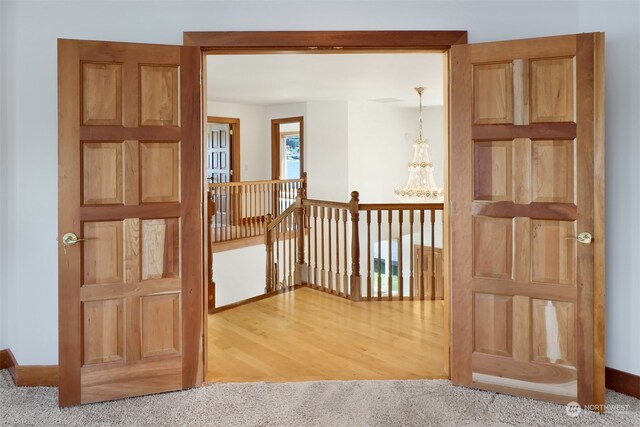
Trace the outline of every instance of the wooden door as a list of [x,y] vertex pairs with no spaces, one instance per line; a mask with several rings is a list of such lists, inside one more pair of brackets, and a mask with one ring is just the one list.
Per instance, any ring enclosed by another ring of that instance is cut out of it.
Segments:
[[[198,48],[121,43],[60,40],[58,46],[59,152],[59,365],[60,371],[59,404],[65,406],[193,387],[201,382],[202,345],[203,261],[201,207],[204,178],[201,162],[200,52]],[[67,246],[61,242],[66,233],[74,233],[80,240],[74,244],[74,236],[66,236]]]
[[[453,383],[559,402],[576,401],[583,405],[604,403],[604,181],[603,34],[587,34],[457,46],[451,49],[451,140],[450,181],[452,240],[452,379]],[[587,231],[594,241],[580,243],[576,237]]]
[[231,140],[232,136],[231,131],[231,125],[223,123],[212,123],[208,123],[209,157],[208,161],[210,166],[208,173],[209,182],[214,183],[221,183],[230,182],[230,156]]

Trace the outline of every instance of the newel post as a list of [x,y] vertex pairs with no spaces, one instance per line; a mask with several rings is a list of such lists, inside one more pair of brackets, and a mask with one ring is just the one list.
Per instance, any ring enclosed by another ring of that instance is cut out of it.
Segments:
[[265,237],[266,259],[266,283],[265,292],[267,293],[273,291],[273,246],[272,233],[269,227],[272,220],[272,216],[269,212],[265,217]]
[[306,198],[307,196],[307,172],[303,172],[302,175],[302,184],[303,194],[303,198]]
[[305,263],[305,234],[304,211],[303,203],[304,193],[304,188],[298,188],[295,203],[294,213],[296,230],[295,229],[297,246],[296,249],[296,264],[294,274],[294,285],[300,285],[304,282],[307,282],[307,266]]
[[349,203],[349,208],[351,216],[352,235],[351,240],[351,266],[350,289],[350,299],[358,302],[361,298],[361,286],[360,263],[360,250],[359,227],[359,194],[356,190],[351,193],[351,199]]
[[207,228],[206,232],[207,240],[207,248],[208,260],[207,270],[208,277],[207,302],[209,313],[215,308],[215,283],[213,280],[213,248],[212,241],[213,243],[212,235],[213,217],[216,209],[211,188],[207,192]]

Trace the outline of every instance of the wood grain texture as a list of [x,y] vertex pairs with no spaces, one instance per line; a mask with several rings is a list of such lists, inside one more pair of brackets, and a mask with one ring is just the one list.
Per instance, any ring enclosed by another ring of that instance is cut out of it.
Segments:
[[573,139],[576,135],[576,125],[573,121],[568,123],[540,124],[541,123],[522,125],[503,124],[481,125],[474,125],[472,128],[472,138],[476,140],[494,140],[520,138],[553,139]]
[[0,369],[8,369],[13,381],[16,386],[57,386],[59,381],[57,365],[35,365],[21,366],[19,365],[10,349],[0,350]]
[[[594,401],[599,402],[605,402],[605,375],[603,367],[605,366],[605,311],[606,257],[605,196],[605,79],[604,60],[605,37],[604,33],[594,33],[594,214],[594,234],[597,238],[594,243],[594,288],[593,292],[594,322]],[[640,383],[635,396],[640,398]]]
[[606,388],[640,399],[640,376],[607,367],[605,370]]
[[[595,65],[594,50],[594,34],[582,34],[576,37],[576,109],[577,135],[576,178],[577,184],[576,203],[579,207],[577,225],[577,232],[594,230],[594,130],[594,69]],[[578,386],[578,403],[583,404],[592,404],[601,405],[606,402],[594,400],[601,393],[595,392],[594,383],[596,372],[594,361],[594,265],[595,255],[593,245],[579,245],[577,253],[577,278],[578,282],[577,321],[576,333],[579,346],[577,360],[577,368],[581,375]]]
[[443,359],[443,301],[389,301],[354,302],[305,287],[209,316],[209,364],[208,381],[278,381],[441,378],[447,377]]
[[180,90],[181,96],[180,107],[182,135],[181,150],[181,164],[185,165],[181,170],[181,235],[187,237],[182,239],[182,266],[181,273],[183,281],[181,300],[182,332],[182,388],[198,387],[203,380],[204,351],[203,344],[205,303],[204,298],[205,279],[204,272],[204,251],[202,209],[202,202],[205,191],[203,179],[202,130],[204,128],[200,81],[202,65],[202,55],[200,49],[192,47],[181,47],[180,52],[181,71],[180,76]]
[[[78,146],[80,141],[79,128],[80,120],[80,47],[78,42],[67,40],[58,40],[58,188],[58,235],[62,236],[67,232],[80,229],[80,216],[77,208],[81,205],[79,152],[71,147]],[[72,406],[80,403],[80,374],[82,349],[81,336],[81,307],[79,290],[81,286],[81,264],[80,255],[76,248],[67,255],[60,244],[58,250],[58,304],[59,322],[58,326],[59,342],[59,406]]]
[[[449,157],[449,171],[451,223],[451,286],[451,379],[454,384],[465,385],[472,385],[471,357],[473,350],[473,326],[469,317],[473,309],[473,296],[469,284],[473,269],[472,254],[468,240],[473,233],[472,222],[467,215],[472,206],[473,190],[467,186],[472,183],[473,169],[473,157],[469,149],[470,137],[472,130],[472,104],[468,95],[472,84],[471,63],[469,59],[469,46],[454,46],[450,51],[451,58],[450,109],[450,153],[458,153]],[[459,221],[461,215],[468,217],[466,221]]]
[[337,46],[341,50],[388,49],[425,49],[444,50],[456,44],[463,44],[467,42],[467,31],[266,31],[220,32],[184,32],[184,44],[188,46],[199,46],[207,50],[218,50],[222,49],[239,50],[243,49],[256,50],[284,50],[303,51],[327,48],[332,49]]
[[[199,383],[198,372],[202,373],[203,279],[201,204],[203,188],[201,158],[200,51],[194,48],[103,42],[60,40],[59,48],[59,235],[72,231],[86,241],[59,251],[59,339],[61,376],[59,402],[63,406],[191,387]],[[109,64],[106,76],[95,75],[82,81],[80,74],[81,63]],[[104,120],[118,116],[121,107],[122,123],[105,126]],[[90,119],[81,124],[82,102]],[[114,72],[121,73],[121,80],[108,79]],[[105,78],[105,88],[95,86]],[[150,127],[144,131],[135,130],[146,125]],[[120,88],[120,94],[112,95],[116,88]]]
[[[603,132],[597,118],[598,105],[596,83],[598,55],[595,45],[596,34],[480,44],[452,48],[452,89],[451,150],[461,155],[451,159],[452,228],[453,284],[453,346],[452,381],[457,383],[557,401],[576,400],[583,405],[599,404],[603,395],[603,305],[596,292],[595,270],[604,268],[604,253],[595,254],[595,245],[578,244],[575,237],[582,231],[593,232],[595,219],[604,216],[604,205],[598,215],[595,206],[603,188],[594,187],[594,178],[603,172],[603,148],[598,149],[597,132]],[[513,96],[513,124],[469,126],[474,118],[476,123],[508,121],[510,115],[503,93]],[[498,89],[471,91],[470,81]],[[513,90],[509,90],[506,77],[511,66],[513,70]],[[473,224],[473,244],[469,245],[462,236],[469,235],[469,224]],[[469,347],[470,335],[474,337],[474,352]],[[476,302],[473,311],[469,305],[470,299]],[[476,164],[469,168],[469,158]]]

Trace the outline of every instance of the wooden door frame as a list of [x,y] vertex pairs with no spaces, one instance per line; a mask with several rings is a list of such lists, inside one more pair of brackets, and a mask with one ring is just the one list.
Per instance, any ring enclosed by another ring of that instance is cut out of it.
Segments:
[[[443,217],[443,256],[445,288],[444,297],[448,300],[444,312],[444,323],[449,325],[445,330],[445,345],[444,355],[447,367],[447,374],[450,378],[450,342],[449,334],[450,326],[451,263],[449,237],[449,169],[449,99],[448,74],[450,57],[448,53],[452,46],[467,43],[467,31],[289,31],[183,32],[183,45],[188,46],[198,46],[201,51],[202,76],[201,81],[203,115],[206,110],[207,98],[206,78],[207,72],[206,55],[257,54],[279,54],[358,53],[444,53],[443,61],[445,86],[444,101],[444,140],[446,144],[444,151],[444,182],[445,194]],[[207,335],[208,303],[208,282],[202,280],[203,298],[202,304],[204,328],[203,341],[203,381],[205,381],[208,370],[208,340]],[[203,197],[203,229],[206,229],[206,218],[208,218],[208,206],[205,193]],[[209,244],[204,246],[204,264],[206,269],[212,268],[208,261]],[[202,156],[201,165],[205,166],[206,158]]]
[[240,181],[241,170],[240,155],[240,118],[234,118],[214,116],[207,116],[206,123],[216,123],[229,124],[232,135],[232,142],[229,147],[230,165],[230,182],[236,182]]
[[272,180],[279,179],[281,162],[280,154],[280,139],[281,133],[279,129],[279,124],[296,123],[300,124],[299,130],[300,146],[300,177],[302,177],[304,172],[304,116],[297,116],[295,117],[291,117],[272,119],[271,122],[271,172]]

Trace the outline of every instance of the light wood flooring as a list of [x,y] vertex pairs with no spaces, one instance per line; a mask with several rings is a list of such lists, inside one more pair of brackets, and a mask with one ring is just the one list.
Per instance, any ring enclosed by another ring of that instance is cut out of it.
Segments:
[[249,381],[285,381],[448,378],[444,346],[443,315],[444,303],[440,301],[397,301],[353,302],[309,288],[302,288],[281,294],[211,315],[208,320],[208,381],[240,382]]

